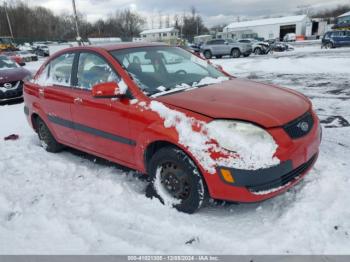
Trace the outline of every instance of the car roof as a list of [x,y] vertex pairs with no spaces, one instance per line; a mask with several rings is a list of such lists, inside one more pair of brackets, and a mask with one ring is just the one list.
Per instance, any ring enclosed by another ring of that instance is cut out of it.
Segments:
[[137,42],[120,42],[122,43],[104,45],[96,46],[97,47],[104,49],[107,51],[111,51],[115,50],[132,48],[145,47],[164,46],[168,46],[167,44],[161,43],[155,43]]
[[74,47],[66,48],[59,51],[55,53],[55,57],[57,55],[63,54],[67,52],[78,51],[86,50],[99,51],[103,50],[108,52],[113,51],[127,49],[132,48],[149,47],[164,46],[166,47],[170,45],[168,45],[163,43],[159,43],[133,42],[123,42],[115,44],[97,45],[90,45]]

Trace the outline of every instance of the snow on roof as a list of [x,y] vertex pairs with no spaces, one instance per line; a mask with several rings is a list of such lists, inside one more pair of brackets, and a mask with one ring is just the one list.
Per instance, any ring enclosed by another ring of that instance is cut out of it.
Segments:
[[228,29],[242,28],[247,27],[261,26],[265,25],[278,24],[283,24],[299,22],[304,20],[307,16],[305,15],[300,15],[296,16],[291,16],[275,18],[271,18],[255,20],[248,21],[236,22],[229,24],[226,28],[225,26],[224,31]]
[[347,12],[337,17],[341,17],[350,16],[350,11],[348,12]]
[[145,30],[140,33],[141,35],[144,34],[148,34],[163,33],[178,31],[178,30],[173,27],[171,27],[169,28],[153,29]]

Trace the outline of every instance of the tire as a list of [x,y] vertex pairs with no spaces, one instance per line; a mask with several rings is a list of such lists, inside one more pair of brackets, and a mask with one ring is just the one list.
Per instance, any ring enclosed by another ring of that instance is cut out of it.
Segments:
[[148,169],[151,181],[150,185],[151,189],[148,189],[148,196],[151,196],[153,190],[153,196],[158,197],[163,204],[174,207],[179,211],[191,214],[197,211],[209,199],[205,183],[198,169],[191,159],[181,150],[174,147],[164,147],[157,151],[153,156],[148,164]]
[[326,44],[325,47],[326,49],[330,49],[334,48],[333,44],[330,42]]
[[234,58],[239,58],[241,55],[241,53],[239,49],[235,48],[231,50],[231,56]]
[[217,59],[221,59],[222,57],[222,55],[217,55],[215,56]]
[[55,153],[60,152],[64,147],[63,145],[57,142],[53,136],[45,123],[39,117],[36,122],[36,125],[39,139],[40,139],[42,147],[48,152]]
[[210,50],[206,50],[206,52],[205,50],[203,54],[206,59],[211,59],[212,58],[212,54]]
[[262,49],[258,47],[254,49],[254,54],[257,55],[261,55],[262,53]]

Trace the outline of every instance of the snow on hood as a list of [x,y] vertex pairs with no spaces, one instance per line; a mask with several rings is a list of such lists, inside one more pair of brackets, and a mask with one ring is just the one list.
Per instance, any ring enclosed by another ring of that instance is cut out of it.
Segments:
[[[269,167],[279,164],[279,159],[274,156],[277,146],[273,139],[270,141],[252,141],[256,144],[254,146],[239,134],[235,134],[233,137],[237,142],[237,152],[231,152],[219,146],[213,138],[216,134],[217,131],[213,130],[208,124],[203,121],[200,121],[192,117],[188,117],[183,113],[169,108],[162,103],[153,100],[147,107],[144,103],[139,105],[147,110],[151,110],[157,113],[164,121],[164,128],[175,128],[178,134],[179,144],[187,148],[208,173],[215,174],[215,166],[221,166],[252,170]],[[213,153],[219,153],[221,156],[215,160],[211,157]],[[193,126],[198,127],[199,131],[198,132],[193,130]],[[231,134],[227,134],[227,136],[231,136]],[[259,152],[259,154],[254,153]]]
[[156,89],[160,91],[162,91],[150,96],[153,98],[161,96],[175,92],[183,90],[187,91],[195,89],[201,86],[207,85],[216,84],[220,83],[224,81],[228,81],[229,79],[229,77],[220,77],[216,78],[210,77],[206,76],[208,77],[205,77],[198,82],[195,82],[191,85],[184,83],[177,85],[176,86],[176,87],[170,90],[167,90],[167,88],[163,86],[160,86]]

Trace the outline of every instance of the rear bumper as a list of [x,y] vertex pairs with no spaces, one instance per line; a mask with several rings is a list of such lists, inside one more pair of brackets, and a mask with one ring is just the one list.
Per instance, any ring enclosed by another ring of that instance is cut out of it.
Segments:
[[245,50],[243,53],[243,55],[249,55],[254,51],[251,49],[247,49],[249,50]]

